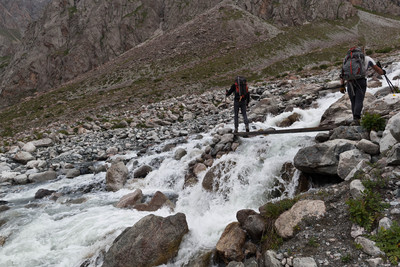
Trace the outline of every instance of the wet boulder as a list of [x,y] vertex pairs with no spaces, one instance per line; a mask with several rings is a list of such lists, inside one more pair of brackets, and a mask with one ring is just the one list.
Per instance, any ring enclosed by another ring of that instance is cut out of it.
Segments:
[[152,214],[145,217],[140,220],[133,226],[126,229],[117,237],[112,245],[105,255],[104,260],[103,267],[120,266],[158,266],[166,263],[177,255],[182,239],[189,230],[186,220],[186,216],[182,213],[163,218]]
[[291,126],[294,122],[299,121],[301,117],[301,115],[297,113],[294,113],[290,115],[277,124],[278,127],[287,127]]
[[128,170],[124,163],[122,161],[115,163],[114,162],[111,166],[107,171],[106,176],[106,190],[109,191],[117,191],[122,188],[125,184],[127,180],[128,174]]
[[252,240],[256,242],[260,241],[265,230],[266,226],[266,222],[263,217],[259,214],[252,214],[248,216],[247,217],[241,225],[244,230],[245,230]]
[[45,189],[39,189],[35,194],[35,199],[41,199],[47,196],[49,196],[57,191]]
[[229,174],[228,172],[236,163],[232,161],[229,161],[225,162],[221,162],[217,164],[208,170],[205,175],[203,179],[202,184],[203,188],[208,191],[218,191],[220,188],[220,184],[224,181],[229,179]]
[[242,261],[244,258],[243,247],[245,243],[246,236],[246,232],[241,228],[239,222],[233,222],[228,225],[225,229],[216,245],[216,249],[218,257],[223,260],[226,264],[232,261]]
[[174,157],[175,160],[179,160],[184,156],[188,153],[187,152],[186,150],[182,148],[178,148],[175,152]]
[[279,108],[278,103],[281,102],[274,98],[264,98],[256,103],[254,106],[252,106],[250,114],[248,115],[248,119],[251,121],[261,121],[265,120],[266,115],[270,113],[271,114],[278,114],[279,110]]
[[139,188],[132,193],[126,195],[122,197],[116,205],[117,208],[128,208],[132,207],[139,202],[140,202],[143,196],[142,192]]
[[151,167],[148,165],[143,165],[141,166],[134,171],[134,178],[145,178],[149,172],[150,173],[152,171],[152,167]]
[[168,206],[172,211],[174,208],[174,204],[169,200],[167,196],[165,196],[162,192],[158,191],[157,191],[152,198],[149,203],[143,203],[134,205],[133,208],[140,211],[155,211],[163,207],[164,206]]

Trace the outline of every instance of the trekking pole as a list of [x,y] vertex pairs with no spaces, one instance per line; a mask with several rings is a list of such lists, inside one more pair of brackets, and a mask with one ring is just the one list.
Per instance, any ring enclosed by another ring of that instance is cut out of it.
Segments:
[[[390,80],[385,73],[384,76],[388,85],[390,89],[393,94],[397,93],[397,90],[396,89]],[[380,62],[378,60],[377,65],[377,66],[383,70],[383,69]]]
[[389,87],[394,95],[396,92],[397,94],[397,90],[396,89],[390,80],[386,75],[386,73],[384,76],[389,86]]

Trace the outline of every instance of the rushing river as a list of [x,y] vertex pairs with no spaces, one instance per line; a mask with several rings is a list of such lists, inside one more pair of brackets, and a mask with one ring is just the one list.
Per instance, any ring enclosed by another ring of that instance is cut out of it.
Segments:
[[[241,209],[252,209],[256,210],[270,198],[270,192],[284,162],[292,161],[299,148],[314,143],[313,138],[317,133],[285,134],[245,138],[235,153],[225,155],[213,163],[230,160],[236,162],[229,171],[229,179],[222,185],[217,193],[211,193],[204,190],[201,184],[202,176],[198,184],[183,189],[185,173],[188,163],[202,153],[199,148],[211,141],[214,130],[203,134],[203,139],[189,139],[187,143],[178,145],[189,152],[179,161],[173,159],[174,151],[150,154],[139,157],[134,152],[123,156],[128,159],[136,160],[141,164],[163,159],[160,167],[149,174],[146,178],[129,183],[125,188],[115,192],[100,191],[73,196],[61,197],[56,201],[45,199],[35,201],[34,196],[38,189],[62,190],[71,192],[86,185],[98,184],[105,180],[105,173],[83,175],[73,179],[61,178],[47,183],[0,188],[0,199],[8,201],[11,209],[0,214],[0,221],[7,217],[7,221],[0,229],[0,236],[7,237],[5,244],[0,249],[0,267],[66,266],[79,266],[87,259],[92,259],[89,266],[101,266],[101,257],[95,262],[96,255],[100,255],[102,250],[109,248],[113,241],[125,228],[134,225],[138,220],[151,213],[117,208],[113,205],[123,196],[138,188],[146,195],[160,191],[167,195],[177,196],[176,207],[174,211],[164,208],[152,213],[163,217],[182,211],[186,216],[190,232],[184,237],[177,259],[171,266],[182,266],[199,251],[213,249],[225,227],[231,222],[236,220],[236,212]],[[294,112],[301,114],[301,119],[289,128],[317,127],[323,112],[333,103],[341,97],[341,93],[332,93],[318,100],[314,108],[305,110],[296,109],[292,112],[268,117],[265,122],[252,124],[256,129],[277,128],[275,124]],[[285,195],[293,196],[296,180],[287,185]],[[128,168],[131,172],[134,166],[128,163]],[[234,127],[230,124],[224,127]]]

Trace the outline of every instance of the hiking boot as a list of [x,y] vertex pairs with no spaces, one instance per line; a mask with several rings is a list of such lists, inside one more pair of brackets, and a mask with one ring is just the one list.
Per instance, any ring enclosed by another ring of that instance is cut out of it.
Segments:
[[234,133],[238,133],[238,129],[236,127],[234,130]]
[[249,132],[249,128],[246,128],[246,132]]
[[350,126],[360,126],[360,120],[356,119],[354,119],[350,124]]

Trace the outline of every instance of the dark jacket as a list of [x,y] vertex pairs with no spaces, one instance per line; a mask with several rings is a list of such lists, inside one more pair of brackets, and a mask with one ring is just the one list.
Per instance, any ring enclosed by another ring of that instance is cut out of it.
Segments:
[[[226,96],[228,96],[232,94],[234,91],[235,93],[234,101],[235,101],[239,102],[240,96],[238,92],[236,90],[236,86],[237,85],[233,84],[228,92],[228,89],[226,92]],[[245,100],[247,105],[250,101],[250,93],[247,93],[245,97],[243,98],[242,98],[241,102]]]

